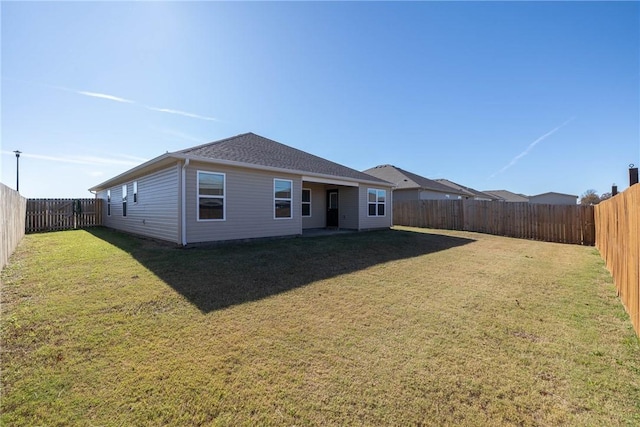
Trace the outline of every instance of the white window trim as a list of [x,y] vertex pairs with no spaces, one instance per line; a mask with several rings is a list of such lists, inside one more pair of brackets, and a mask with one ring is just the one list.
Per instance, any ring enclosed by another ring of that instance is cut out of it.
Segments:
[[[367,216],[372,218],[376,217],[381,218],[386,217],[387,209],[387,191],[383,189],[375,188],[367,188]],[[369,202],[369,191],[376,191],[376,202]],[[374,204],[376,205],[375,215],[369,215],[369,205]],[[378,205],[384,204],[384,215],[378,215]],[[384,192],[384,202],[379,202],[379,192]]]
[[111,216],[111,193],[110,189],[107,189],[107,216]]
[[137,181],[133,181],[133,201],[132,199],[133,204],[137,204],[138,202],[138,183]]
[[[221,172],[201,170],[197,170],[196,173],[196,212],[197,222],[221,222],[226,221],[226,209],[227,205],[226,200],[226,174]],[[211,174],[222,175],[223,179],[223,196],[200,195],[199,190],[200,173],[206,173]],[[209,198],[222,199],[223,205],[223,219],[200,219],[199,212],[199,199],[202,198]]]
[[301,216],[305,218],[308,218],[312,217],[312,190],[309,188],[304,188],[303,186],[302,191],[304,194],[304,191],[309,191],[309,201],[305,202],[303,196],[301,199],[301,205],[309,204],[309,215],[304,215],[302,210],[301,212]]
[[[293,194],[294,188],[292,180],[279,178],[274,178],[272,191],[273,197],[273,220],[288,220],[293,219],[294,204],[293,203]],[[291,189],[291,198],[276,198],[276,181],[286,181],[290,183]],[[290,201],[290,217],[276,217],[276,200],[286,201]]]

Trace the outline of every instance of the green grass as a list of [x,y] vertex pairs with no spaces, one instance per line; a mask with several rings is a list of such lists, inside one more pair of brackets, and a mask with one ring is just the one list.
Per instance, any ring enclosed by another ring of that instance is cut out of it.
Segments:
[[104,229],[27,235],[2,273],[1,352],[2,386],[0,425],[531,425],[640,425],[640,346],[596,249],[514,239],[471,233],[399,228],[389,231],[223,245],[185,250],[164,246]]

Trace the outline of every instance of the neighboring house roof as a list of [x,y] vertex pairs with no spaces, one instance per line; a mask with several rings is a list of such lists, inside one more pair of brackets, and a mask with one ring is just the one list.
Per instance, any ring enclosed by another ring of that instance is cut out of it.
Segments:
[[365,173],[391,183],[395,185],[395,190],[413,189],[428,190],[446,193],[465,195],[469,195],[465,192],[462,192],[438,182],[407,171],[392,165],[387,164],[373,167],[364,171]]
[[436,179],[435,181],[455,189],[466,192],[472,197],[481,198],[492,200],[497,200],[497,197],[491,195],[474,189],[469,187],[463,186],[454,182],[450,181],[446,179]]
[[527,202],[529,201],[527,197],[523,195],[510,192],[506,190],[483,190],[483,192],[489,194],[498,198],[498,200],[509,202]]
[[365,182],[389,185],[390,183],[378,178],[272,140],[253,133],[244,133],[236,136],[162,155],[98,185],[89,190],[94,191],[104,189],[124,180],[129,177],[142,175],[147,171],[170,164],[177,159],[184,159],[260,169],[284,171],[311,176],[333,178],[355,182]]
[[564,193],[552,192],[545,192],[547,193],[543,193],[529,196],[531,198],[549,195],[563,196],[567,197],[576,198],[577,200],[578,196],[577,195],[573,195]]

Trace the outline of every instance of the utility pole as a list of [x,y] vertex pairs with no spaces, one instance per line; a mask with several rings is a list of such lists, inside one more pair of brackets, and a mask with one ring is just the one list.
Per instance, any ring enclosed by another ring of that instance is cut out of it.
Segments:
[[16,191],[19,192],[19,158],[21,153],[19,150],[15,150],[14,152],[16,156]]

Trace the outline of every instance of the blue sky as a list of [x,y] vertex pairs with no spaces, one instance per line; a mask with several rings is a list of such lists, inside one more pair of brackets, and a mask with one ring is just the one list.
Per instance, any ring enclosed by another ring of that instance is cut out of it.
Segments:
[[20,150],[20,191],[26,197],[91,197],[88,188],[160,154],[251,131],[362,171],[378,164],[392,164],[430,178],[446,178],[481,190],[504,189],[528,195],[552,191],[581,195],[587,188],[606,193],[615,182],[621,190],[628,186],[628,164],[640,162],[640,8],[638,2],[473,2],[373,3],[53,2],[1,2],[1,182],[15,189],[16,160],[12,150]]

